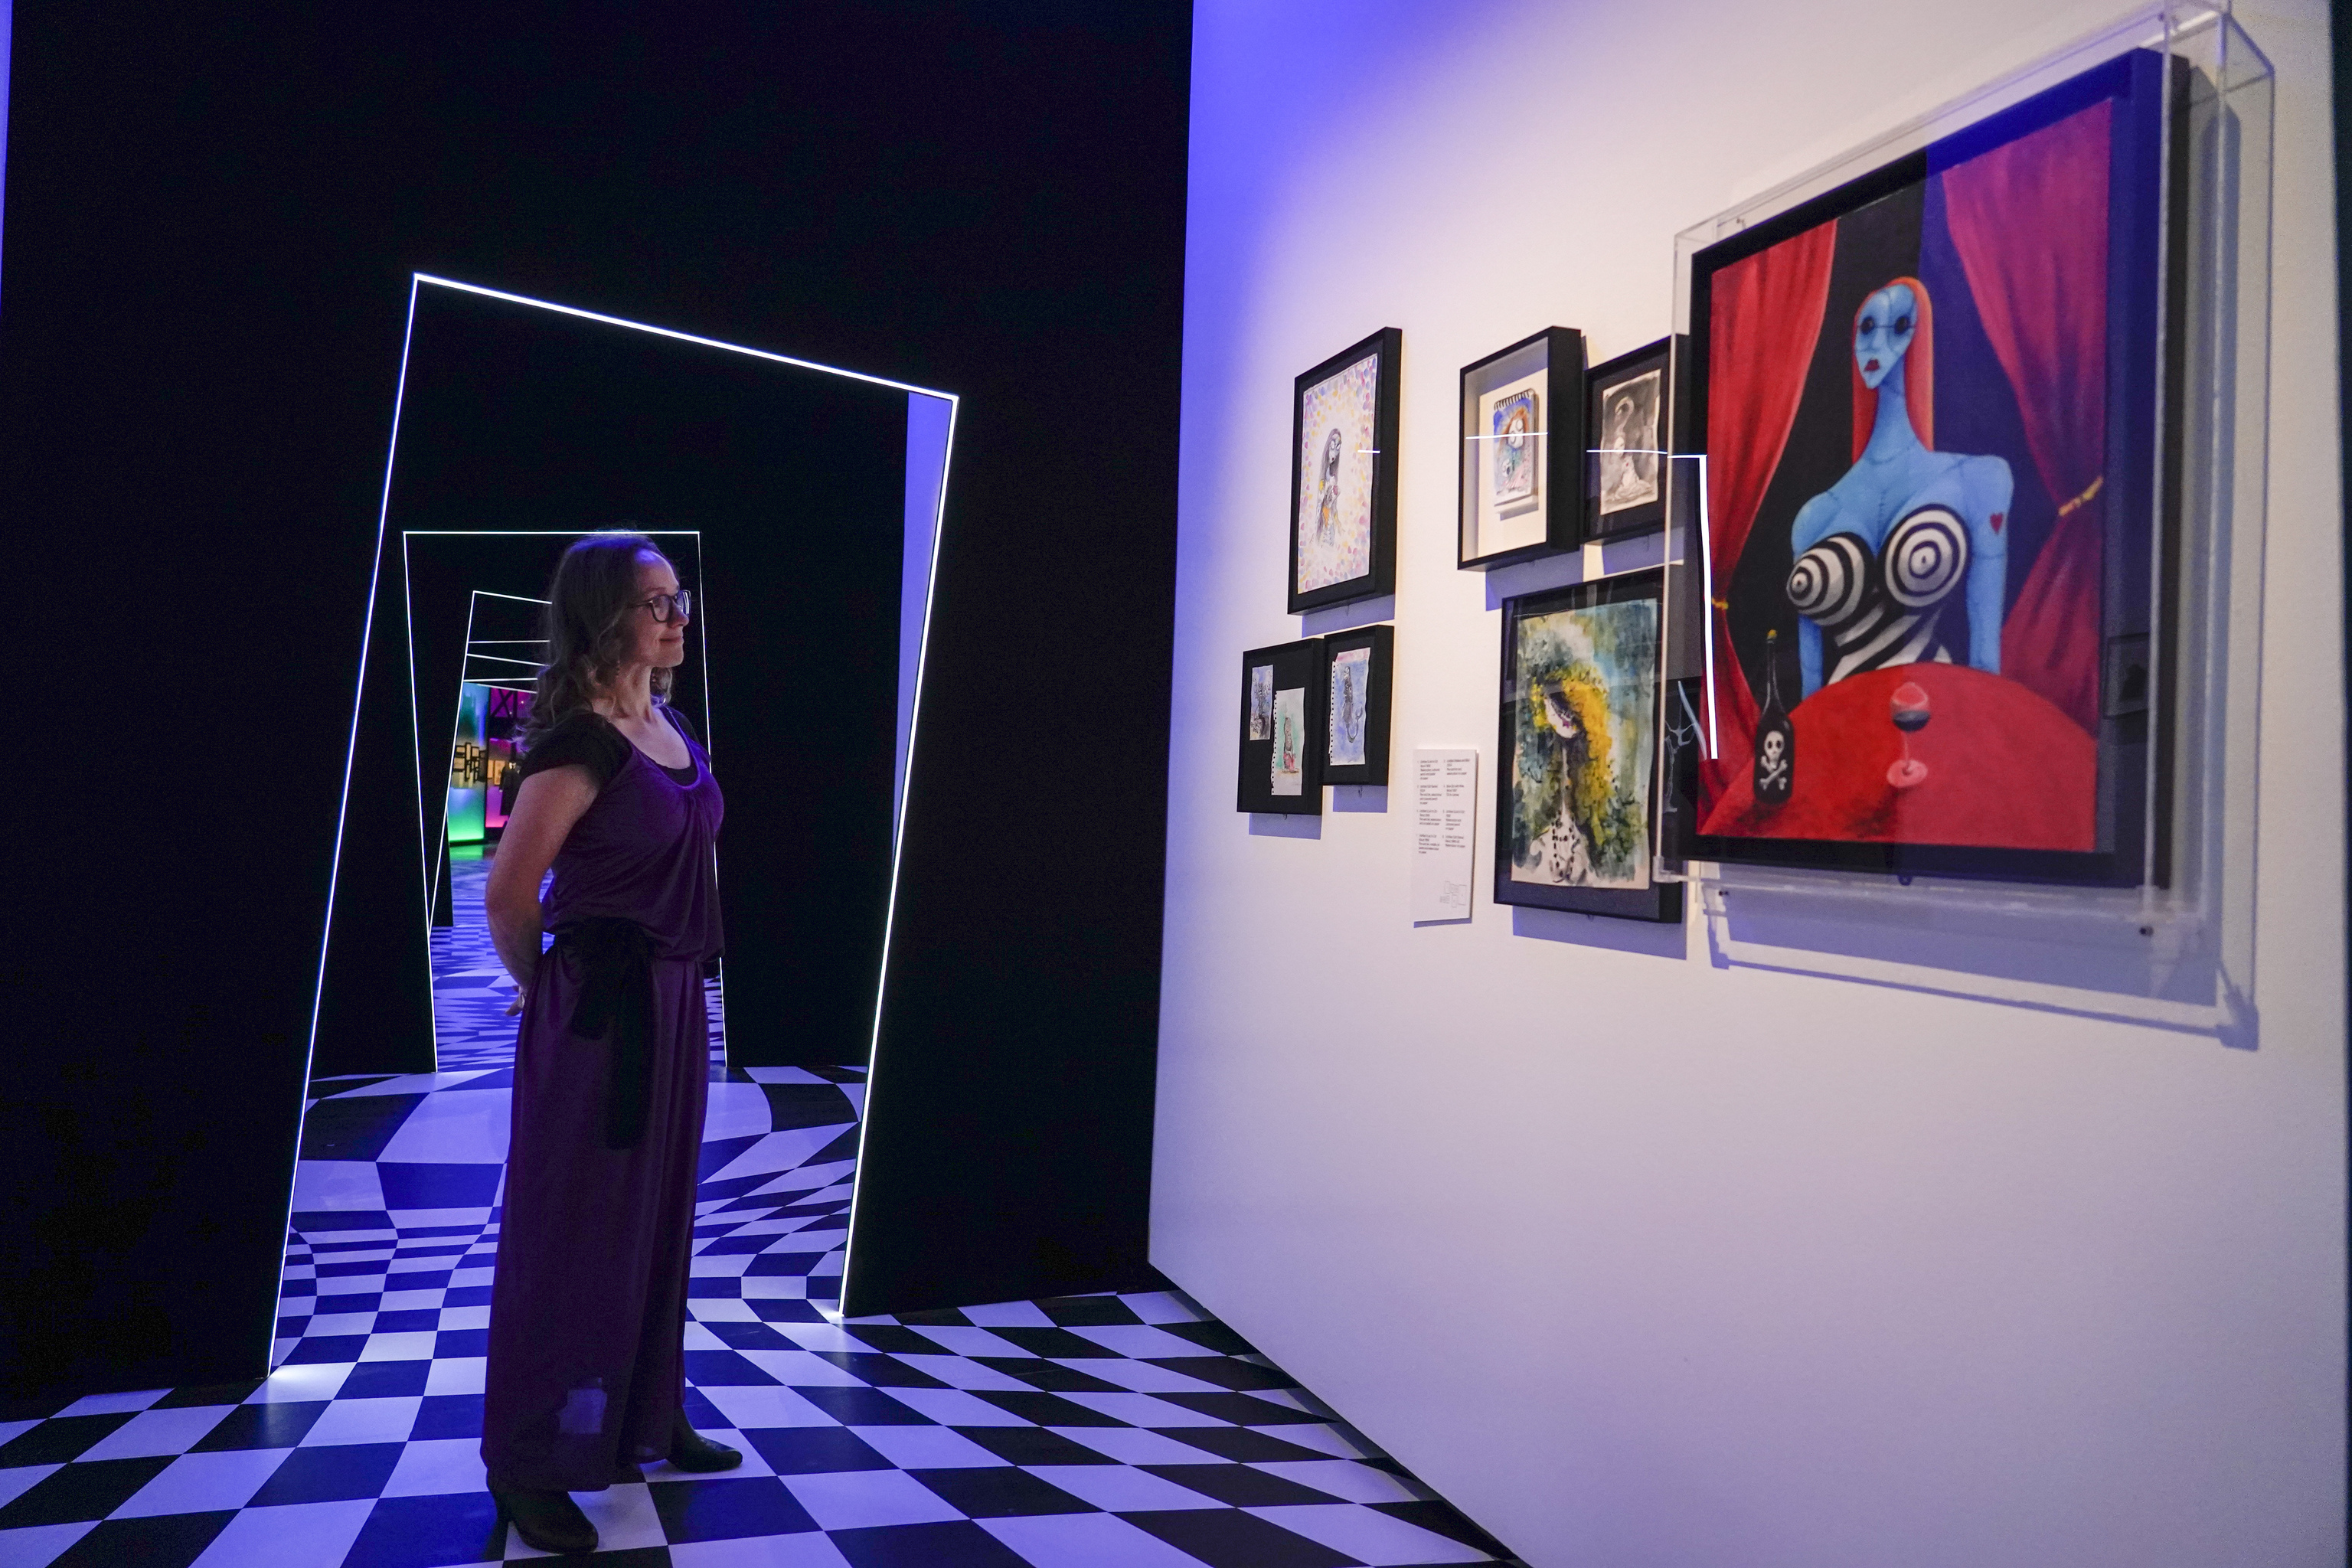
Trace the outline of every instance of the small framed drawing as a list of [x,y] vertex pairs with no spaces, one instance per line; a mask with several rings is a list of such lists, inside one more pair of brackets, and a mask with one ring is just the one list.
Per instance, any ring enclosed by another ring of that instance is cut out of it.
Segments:
[[[1584,533],[1585,497],[1570,456],[1584,444],[1584,339],[1577,330],[1554,326],[1465,367],[1462,372],[1457,566],[1464,570],[1482,570],[1577,548]],[[1554,482],[1555,462],[1568,481]]]
[[1394,628],[1381,625],[1322,638],[1327,719],[1323,727],[1323,782],[1336,786],[1388,784]]
[[1584,465],[1588,537],[1634,534],[1664,526],[1665,515],[1666,453],[1670,452],[1676,365],[1672,339],[1665,339],[1596,366],[1589,373]]
[[1387,327],[1296,378],[1287,613],[1389,594],[1394,586],[1398,391],[1402,333]]
[[1662,573],[1654,569],[1507,600],[1504,605],[1496,779],[1495,901],[1657,921],[1682,919],[1681,884],[1657,880],[1653,855],[1657,796]]
[[1237,811],[1319,816],[1322,806],[1322,751],[1319,737],[1325,720],[1326,674],[1321,639],[1312,638],[1247,651],[1243,657]]

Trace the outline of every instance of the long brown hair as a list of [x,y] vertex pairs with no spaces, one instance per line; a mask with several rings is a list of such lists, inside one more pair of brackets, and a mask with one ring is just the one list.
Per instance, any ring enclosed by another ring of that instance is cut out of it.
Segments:
[[[632,618],[639,603],[636,572],[643,555],[667,560],[650,539],[635,531],[614,531],[591,534],[570,545],[561,559],[550,584],[545,617],[549,660],[541,671],[524,739],[526,752],[559,722],[592,707],[595,696],[615,678],[632,644]],[[656,697],[667,699],[674,671],[657,667],[651,673],[651,690]]]

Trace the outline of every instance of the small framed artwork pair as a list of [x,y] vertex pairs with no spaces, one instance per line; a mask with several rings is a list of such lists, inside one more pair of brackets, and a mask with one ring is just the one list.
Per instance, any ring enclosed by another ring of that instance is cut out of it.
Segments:
[[1593,539],[1638,533],[1663,526],[1676,365],[1671,339],[1658,342],[1587,370],[1585,338],[1574,329],[1551,327],[1462,370],[1462,417],[1457,564],[1464,570],[1486,570],[1576,549]]
[[1658,879],[1654,850],[1659,800],[1659,697],[1662,573],[1654,569],[1507,600],[1504,606],[1497,751],[1494,898],[1498,902],[1655,921],[1680,921],[1682,886]]
[[1324,784],[1383,784],[1387,782],[1392,679],[1392,627],[1378,626],[1323,638],[1312,638],[1249,651],[1244,654],[1236,810],[1244,812],[1319,816]]

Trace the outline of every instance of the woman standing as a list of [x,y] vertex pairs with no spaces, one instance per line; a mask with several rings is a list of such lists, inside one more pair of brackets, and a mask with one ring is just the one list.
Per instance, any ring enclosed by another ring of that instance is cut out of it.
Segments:
[[[712,852],[723,805],[702,748],[665,698],[683,652],[691,599],[649,540],[630,532],[586,537],[565,552],[550,591],[549,661],[539,679],[518,790],[490,872],[485,903],[493,941],[520,993],[511,1136],[489,1330],[482,1457],[499,1511],[534,1548],[568,1553],[594,1551],[597,1532],[568,1494],[635,1478],[634,1465],[663,1458],[697,1472],[732,1468],[740,1453],[694,1434],[684,1416],[682,1339],[709,1049],[701,967],[721,946]],[[555,875],[543,907],[539,884],[551,866]]]

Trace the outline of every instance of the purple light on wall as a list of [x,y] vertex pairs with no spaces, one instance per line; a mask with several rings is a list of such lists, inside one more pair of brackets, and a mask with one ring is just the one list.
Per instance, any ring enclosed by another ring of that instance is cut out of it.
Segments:
[[[0,241],[5,241],[5,226],[9,84],[12,60],[13,0],[0,0]],[[0,275],[5,275],[5,246],[0,244]]]

